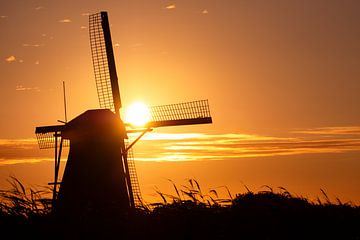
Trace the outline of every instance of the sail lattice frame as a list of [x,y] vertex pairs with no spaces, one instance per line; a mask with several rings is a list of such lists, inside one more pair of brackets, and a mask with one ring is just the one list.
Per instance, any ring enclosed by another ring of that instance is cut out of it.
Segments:
[[96,84],[99,102],[101,108],[109,109],[115,111],[111,81],[109,65],[107,53],[106,48],[106,41],[103,29],[102,22],[102,17],[101,12],[89,16],[89,25],[90,45]]
[[169,126],[186,125],[197,124],[212,123],[212,120],[208,100],[200,100],[196,101],[175,104],[156,106],[150,108],[151,119],[147,125],[147,127],[158,127]]
[[[55,126],[50,126],[36,127],[36,128],[35,132],[38,143],[39,148],[42,149],[46,149],[55,148],[56,142],[56,137],[58,141],[59,140],[61,139],[61,132],[63,129],[64,125],[53,125]],[[62,147],[68,147],[69,145],[69,140],[67,139],[63,139],[63,143]]]
[[[134,157],[133,150],[132,148],[129,148],[127,152],[127,160],[131,185],[134,201],[135,208],[136,207],[141,207],[143,204],[143,200],[141,194],[140,186],[138,180],[135,163]],[[126,147],[130,146],[128,141],[125,141]]]

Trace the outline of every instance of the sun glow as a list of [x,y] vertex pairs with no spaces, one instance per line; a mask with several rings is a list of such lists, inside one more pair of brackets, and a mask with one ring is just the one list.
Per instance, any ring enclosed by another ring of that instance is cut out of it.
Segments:
[[125,119],[126,123],[128,123],[132,125],[140,127],[140,126],[144,126],[150,119],[150,111],[149,109],[144,103],[140,102],[135,102],[128,107],[125,112]]

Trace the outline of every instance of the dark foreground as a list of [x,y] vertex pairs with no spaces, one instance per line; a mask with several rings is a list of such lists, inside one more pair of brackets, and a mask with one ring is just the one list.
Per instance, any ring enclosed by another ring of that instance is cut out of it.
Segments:
[[[128,239],[360,239],[360,208],[349,203],[332,203],[327,199],[314,203],[300,197],[293,196],[285,190],[276,193],[271,190],[255,193],[249,191],[233,198],[229,195],[227,199],[218,198],[216,192],[211,192],[207,195],[202,195],[200,189],[192,188],[185,190],[176,190],[177,196],[161,195],[165,202],[149,206],[144,206],[132,213],[114,216],[110,212],[106,213],[98,209],[91,209],[82,216],[64,220],[54,217],[51,212],[51,201],[39,197],[38,192],[31,192],[27,194],[25,189],[19,188],[10,192],[1,191],[0,228],[2,239]],[[164,199],[171,199],[169,203]]]

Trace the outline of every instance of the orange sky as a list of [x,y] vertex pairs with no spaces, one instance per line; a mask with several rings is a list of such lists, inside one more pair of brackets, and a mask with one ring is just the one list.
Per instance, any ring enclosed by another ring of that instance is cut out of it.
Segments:
[[[135,147],[140,182],[145,192],[150,193],[154,184],[166,188],[166,177],[181,182],[187,177],[197,178],[207,186],[228,185],[235,192],[244,190],[241,182],[256,189],[263,185],[283,186],[296,193],[311,196],[320,195],[320,188],[327,190],[331,196],[335,195],[346,200],[360,201],[360,174],[360,107],[360,51],[359,44],[360,4],[355,1],[207,1],[145,1],[18,1],[5,0],[0,2],[0,102],[0,162],[1,186],[10,172],[32,185],[51,181],[51,152],[39,152],[33,140],[35,126],[55,124],[57,119],[63,119],[61,83],[66,80],[68,96],[68,114],[70,119],[88,109],[98,107],[88,36],[88,14],[106,9],[109,13],[121,94],[124,107],[137,99],[152,105],[157,105],[209,98],[214,124],[210,125],[159,129]],[[196,135],[175,135],[179,133]]]

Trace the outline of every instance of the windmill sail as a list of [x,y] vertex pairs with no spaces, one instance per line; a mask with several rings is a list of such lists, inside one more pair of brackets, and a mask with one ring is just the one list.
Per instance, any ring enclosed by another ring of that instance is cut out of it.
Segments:
[[111,110],[119,115],[119,110],[121,107],[121,102],[119,89],[114,57],[107,12],[100,12],[89,16],[89,25],[90,43],[97,90],[99,99],[100,107]]
[[[112,44],[108,18],[107,12],[100,12],[89,16],[89,25],[90,43],[94,69],[96,85],[101,109],[102,108],[109,109],[116,113],[117,116],[120,117],[119,109],[121,108],[121,102],[119,89]],[[122,160],[124,165],[129,198],[131,206],[135,206],[132,185],[133,182],[137,183],[135,167],[131,168],[129,167],[128,158],[125,153],[125,147],[124,138],[121,141]],[[124,131],[125,133],[125,128],[123,125]]]
[[[52,126],[48,126],[36,127],[35,133],[37,138],[38,144],[40,149],[44,149],[55,148],[56,142],[56,137],[61,137],[61,133],[64,129],[65,125],[54,125]],[[63,143],[63,147],[68,147],[69,145],[69,141],[64,139]]]
[[[137,207],[141,207],[142,205],[142,198],[136,170],[135,164],[133,151],[131,147],[127,152],[127,160],[130,178],[132,191],[132,195],[134,203],[132,204]],[[126,142],[126,147],[130,146],[129,145],[129,143],[127,140]]]
[[164,105],[152,107],[150,108],[151,118],[146,127],[152,128],[157,127],[173,126],[186,125],[199,124],[212,123],[208,100],[198,100],[200,101],[195,101],[176,104]]

